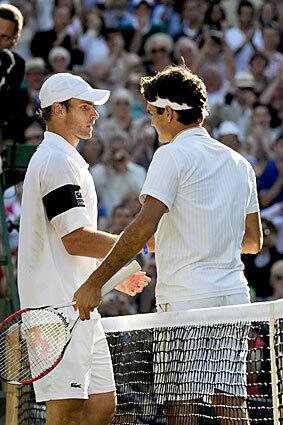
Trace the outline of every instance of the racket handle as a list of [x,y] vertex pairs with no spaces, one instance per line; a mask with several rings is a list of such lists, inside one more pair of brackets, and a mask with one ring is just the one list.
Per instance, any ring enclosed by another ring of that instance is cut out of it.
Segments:
[[135,260],[133,260],[130,264],[121,269],[111,278],[102,286],[101,291],[102,296],[103,296],[112,290],[120,283],[123,281],[132,274],[137,272],[141,270],[141,267],[139,263]]
[[[139,263],[135,260],[134,259],[131,263],[121,269],[104,284],[101,289],[101,295],[103,296],[105,295],[112,290],[120,283],[123,281],[132,274],[137,272],[141,270],[141,267]],[[73,306],[77,305],[75,301],[74,300],[71,304],[67,304],[58,306],[56,306],[56,308],[72,306]]]

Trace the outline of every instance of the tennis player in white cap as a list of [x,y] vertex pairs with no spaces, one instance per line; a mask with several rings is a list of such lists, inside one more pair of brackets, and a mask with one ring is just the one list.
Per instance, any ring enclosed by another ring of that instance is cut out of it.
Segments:
[[[24,182],[20,231],[18,281],[21,308],[48,305],[61,305],[71,301],[74,292],[97,266],[95,258],[103,258],[109,251],[119,236],[97,231],[97,200],[94,184],[87,164],[76,149],[79,140],[91,138],[94,125],[99,116],[94,106],[104,104],[110,96],[110,91],[94,89],[80,77],[67,73],[61,73],[52,76],[44,82],[39,94],[41,105],[40,115],[46,124],[47,130],[44,134],[44,139],[31,159]],[[106,425],[110,423],[115,410],[115,386],[110,355],[105,336],[99,319],[100,315],[95,308],[89,322],[80,323],[61,363],[48,375],[34,384],[37,402],[46,402],[47,412],[47,425]],[[143,273],[136,273],[120,285],[119,289],[131,295],[141,291],[149,280]],[[72,308],[66,313],[71,321],[75,319],[78,314]]]

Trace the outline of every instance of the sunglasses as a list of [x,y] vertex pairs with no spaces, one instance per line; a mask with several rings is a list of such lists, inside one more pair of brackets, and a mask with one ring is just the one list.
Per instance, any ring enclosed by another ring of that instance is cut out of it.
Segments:
[[154,53],[163,52],[167,52],[167,50],[163,47],[159,48],[153,48],[151,51],[151,53],[156,54]]
[[273,275],[274,279],[279,280],[283,279],[283,275],[274,275],[274,277]]

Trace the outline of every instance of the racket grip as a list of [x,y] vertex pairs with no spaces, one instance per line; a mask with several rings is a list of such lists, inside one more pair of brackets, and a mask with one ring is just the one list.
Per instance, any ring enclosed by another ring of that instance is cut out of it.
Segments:
[[102,286],[101,291],[102,296],[103,296],[112,290],[120,283],[126,279],[126,278],[132,274],[141,270],[141,267],[139,263],[135,260],[133,260],[130,264],[121,269],[111,278]]

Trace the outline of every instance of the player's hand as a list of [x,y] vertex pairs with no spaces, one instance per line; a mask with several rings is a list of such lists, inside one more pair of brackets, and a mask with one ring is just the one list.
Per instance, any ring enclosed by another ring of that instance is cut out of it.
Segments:
[[142,292],[145,286],[147,286],[151,280],[151,278],[147,276],[146,276],[145,272],[137,272],[131,275],[125,280],[118,285],[117,285],[115,289],[116,289],[127,294],[131,296],[135,296],[138,293]]
[[94,281],[87,280],[84,284],[81,285],[79,289],[75,292],[73,297],[73,301],[75,301],[77,306],[79,310],[79,315],[81,320],[90,320],[90,314],[94,309],[100,305],[101,301],[101,289],[96,285]]

